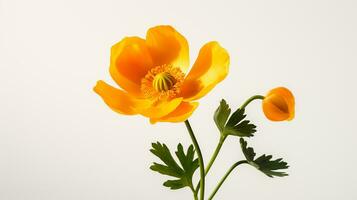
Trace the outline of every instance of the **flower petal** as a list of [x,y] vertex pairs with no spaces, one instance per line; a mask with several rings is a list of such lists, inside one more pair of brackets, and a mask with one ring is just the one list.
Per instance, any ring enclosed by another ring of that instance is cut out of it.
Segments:
[[187,76],[181,88],[181,92],[180,96],[184,97],[185,101],[195,100],[200,98],[207,94],[217,84],[221,81],[227,76],[229,69],[229,61],[230,61],[228,52],[217,43],[219,42],[209,42],[202,47],[199,53],[198,57],[193,66],[191,70]]
[[177,32],[173,27],[169,26],[158,26],[150,28],[147,32],[146,41],[149,49],[154,62],[155,66],[158,66],[166,64],[171,64],[175,67],[180,67],[181,71],[185,73],[189,66],[189,49],[187,41],[184,36]]
[[94,91],[99,95],[100,95],[106,104],[113,110],[121,114],[132,115],[137,114],[142,110],[147,109],[151,104],[151,102],[147,100],[139,99],[134,98],[136,97],[131,96],[123,91],[119,89],[117,89],[109,85],[103,81],[98,81],[96,86],[94,87]]
[[148,48],[147,48],[145,40],[138,37],[127,37],[122,40],[111,48],[110,74],[119,86],[131,94],[137,96],[141,96],[141,89],[140,91],[141,84],[141,80],[146,74],[153,64]]
[[150,107],[142,111],[141,112],[142,115],[150,118],[160,118],[170,113],[176,109],[181,103],[183,99],[184,98],[177,98],[167,101],[161,101],[153,103]]
[[157,122],[182,122],[189,118],[197,107],[198,107],[199,103],[197,102],[182,102],[174,111],[167,115],[158,119],[150,118],[150,122],[153,124]]

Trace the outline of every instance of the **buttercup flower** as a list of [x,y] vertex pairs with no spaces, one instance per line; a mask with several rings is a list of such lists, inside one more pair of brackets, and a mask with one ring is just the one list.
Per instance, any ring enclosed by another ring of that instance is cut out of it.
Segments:
[[139,114],[149,118],[151,123],[159,122],[181,122],[186,120],[198,106],[197,100],[204,96],[210,91],[221,81],[227,76],[229,68],[229,56],[226,50],[220,46],[217,42],[209,42],[202,47],[197,58],[190,71],[187,73],[189,66],[189,48],[186,39],[171,26],[159,26],[148,29],[145,40],[139,37],[126,37],[112,47],[111,51],[110,66],[110,73],[115,82],[122,88],[118,89],[109,85],[103,81],[98,81],[94,89],[97,94],[101,96],[105,103],[113,110],[121,114],[130,115]]
[[293,119],[295,114],[295,102],[293,94],[286,88],[282,87],[277,87],[279,88],[272,89],[265,97],[262,104],[264,114],[269,120],[276,121],[280,121],[287,120],[289,121]]

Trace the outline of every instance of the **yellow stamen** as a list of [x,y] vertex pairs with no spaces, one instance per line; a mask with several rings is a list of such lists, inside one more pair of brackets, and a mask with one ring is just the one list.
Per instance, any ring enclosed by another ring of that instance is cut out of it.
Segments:
[[153,88],[157,91],[159,92],[166,91],[170,90],[172,88],[176,81],[174,77],[170,74],[166,72],[161,72],[163,73],[158,74],[154,77],[153,84]]
[[152,68],[148,73],[142,80],[141,90],[146,97],[155,99],[172,98],[178,94],[184,79],[184,75],[180,69],[169,65],[163,65]]

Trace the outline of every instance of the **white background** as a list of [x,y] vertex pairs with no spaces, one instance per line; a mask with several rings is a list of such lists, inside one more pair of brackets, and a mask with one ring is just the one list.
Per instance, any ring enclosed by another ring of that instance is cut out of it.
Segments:
[[[289,162],[289,177],[271,179],[249,166],[241,166],[230,176],[217,194],[216,199],[222,200],[245,199],[316,200],[357,199],[356,186],[357,176],[355,171],[357,167],[356,104],[357,2],[352,0],[246,1],[178,1],[155,0],[146,1],[126,0],[81,1],[65,0],[58,1],[40,0],[0,0],[0,200],[119,200],[165,199],[179,200],[192,198],[189,190],[170,191],[160,185],[167,178],[149,170],[150,163],[156,159],[148,152],[151,142],[157,141],[166,142],[172,149],[180,141],[186,146],[191,142],[183,124],[166,123],[150,125],[146,118],[122,116],[112,112],[91,89],[99,78],[113,84],[108,72],[110,46],[128,35],[144,36],[149,27],[161,24],[171,24],[188,39],[190,45],[191,63],[195,60],[200,47],[209,40],[217,40],[229,51],[231,58],[230,73],[226,80],[200,101],[200,106],[190,119],[207,161],[217,143],[218,133],[211,117],[221,98],[225,98],[235,109],[246,99],[255,94],[264,94],[271,88],[282,85],[291,89],[296,97],[296,119],[291,122],[274,123],[265,119],[258,101],[248,107],[249,118],[258,125],[259,132],[249,142],[258,152],[272,154]],[[238,138],[231,137],[226,142],[207,180],[207,192],[211,191],[217,182],[231,164],[242,158]]]

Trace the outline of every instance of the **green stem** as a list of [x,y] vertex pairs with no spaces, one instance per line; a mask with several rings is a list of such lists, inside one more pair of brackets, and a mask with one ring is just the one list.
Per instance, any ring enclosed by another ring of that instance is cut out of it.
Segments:
[[[224,142],[227,137],[227,135],[221,135],[219,142],[208,164],[205,171],[205,175],[207,175],[210,169],[219,153]],[[254,95],[248,99],[241,105],[240,109],[245,109],[245,107],[251,103],[253,101],[257,99],[259,99],[263,100],[265,97],[261,95]],[[199,190],[200,182],[199,182],[196,187],[196,191],[198,191]]]
[[[215,150],[205,170],[204,171],[204,175],[205,177],[208,173],[219,153],[224,142],[227,137],[227,135],[223,136],[221,136],[218,144],[217,145]],[[259,99],[263,100],[265,97],[261,95],[254,95],[248,99],[241,105],[240,109],[243,109],[253,101],[257,99]],[[191,127],[188,120],[186,120],[185,123],[188,130],[193,141],[195,148],[199,150],[198,144],[194,135]],[[200,189],[202,186],[202,184],[204,189],[204,184],[205,183],[201,184],[201,181],[199,181],[195,189],[193,188],[190,189],[193,191],[195,199],[197,198],[197,194]],[[222,185],[224,181],[227,177],[224,177],[224,178],[223,182],[222,182],[214,193],[212,197],[212,199],[214,195],[218,190],[220,186],[221,185]],[[202,171],[200,167],[201,175],[201,180],[205,181],[204,180],[204,178],[202,178]],[[197,145],[197,148],[196,146],[194,141],[196,141]],[[201,200],[202,198],[202,189],[201,191]],[[199,166],[203,166],[203,158],[202,161],[202,165]],[[197,151],[197,154],[200,154],[199,151]],[[199,161],[201,164],[200,159],[200,158],[199,157]],[[229,173],[225,175],[228,176],[230,172]],[[233,167],[232,165],[233,168],[232,171],[236,166]],[[238,165],[241,164],[240,162]]]
[[198,198],[197,193],[192,184],[189,186],[193,194],[194,198],[194,200],[198,200]]
[[194,192],[194,200],[198,200],[198,197],[197,192]]
[[244,102],[240,108],[241,109],[245,109],[245,108],[248,104],[254,100],[259,99],[263,100],[265,97],[261,95],[255,95],[251,97]]
[[227,137],[228,136],[221,136],[218,144],[209,162],[207,166],[206,165],[205,175],[207,175],[217,156],[220,151],[221,148],[224,142]]
[[209,197],[208,200],[212,200],[215,195],[222,185],[227,178],[234,169],[241,164],[248,163],[246,160],[242,160],[240,161],[239,161],[232,165],[231,167],[222,178]]
[[200,200],[204,200],[205,178],[205,176],[204,163],[201,151],[199,147],[199,145],[193,131],[191,126],[188,120],[186,120],[185,123],[187,129],[189,133],[194,146],[197,154],[200,168]]
[[[227,137],[228,136],[221,136],[214,152],[207,166],[206,167],[205,172],[205,176],[207,175],[215,160],[218,155],[218,153],[219,153],[224,142]],[[199,190],[200,182],[199,182],[196,187],[196,191],[198,191]]]

